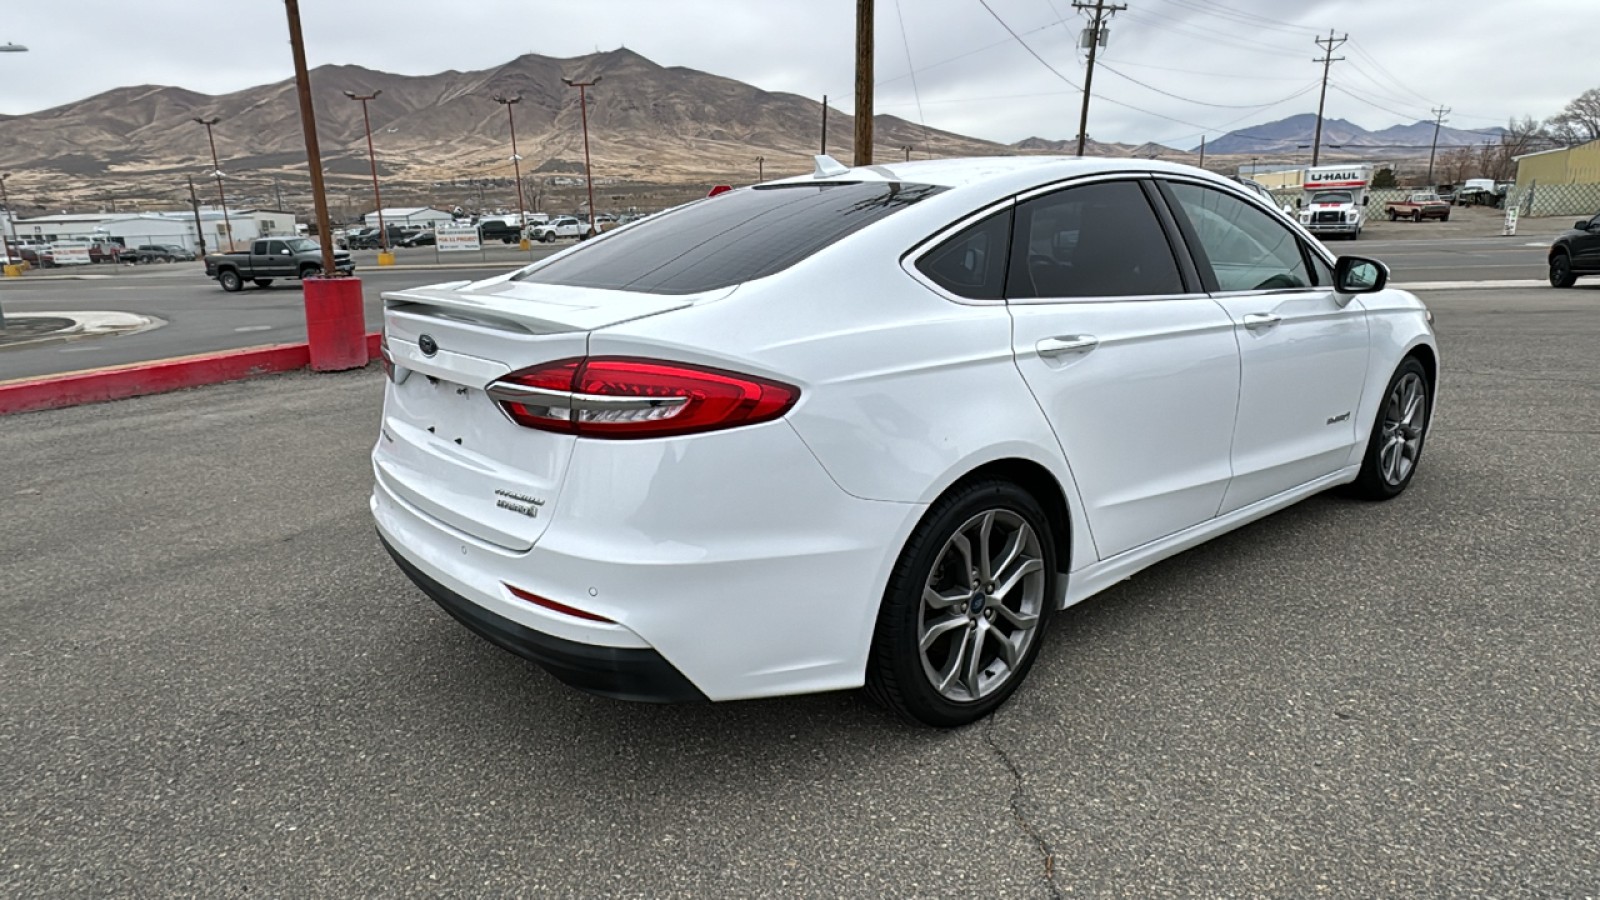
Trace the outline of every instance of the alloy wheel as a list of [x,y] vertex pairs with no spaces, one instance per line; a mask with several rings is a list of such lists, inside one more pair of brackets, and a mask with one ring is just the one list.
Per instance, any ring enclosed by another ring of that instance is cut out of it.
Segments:
[[1407,372],[1394,386],[1385,405],[1380,440],[1379,468],[1385,482],[1392,486],[1401,485],[1409,478],[1416,465],[1420,452],[1427,416],[1427,397],[1423,378],[1414,372]]
[[947,700],[964,703],[981,700],[1006,684],[1022,664],[1037,637],[1045,601],[1044,557],[1037,534],[1024,518],[1011,510],[995,509],[976,514],[952,534],[939,553],[925,583],[917,619],[917,638],[923,672],[936,691]]

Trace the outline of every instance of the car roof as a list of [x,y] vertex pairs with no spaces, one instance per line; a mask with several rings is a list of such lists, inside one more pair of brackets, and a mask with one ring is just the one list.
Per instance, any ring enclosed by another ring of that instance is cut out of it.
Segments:
[[828,175],[807,175],[771,181],[767,184],[794,184],[877,180],[937,185],[949,188],[951,193],[1006,195],[1053,182],[1097,174],[1170,174],[1194,177],[1237,188],[1237,182],[1193,166],[1151,159],[1060,156],[1006,156],[959,158],[895,162],[850,168]]

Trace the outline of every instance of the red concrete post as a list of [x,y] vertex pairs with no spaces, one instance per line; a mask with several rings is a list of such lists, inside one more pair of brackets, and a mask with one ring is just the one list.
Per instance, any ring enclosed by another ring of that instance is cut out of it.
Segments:
[[311,277],[304,280],[303,288],[311,369],[315,371],[341,371],[365,366],[370,359],[366,337],[361,284],[360,279],[352,277]]

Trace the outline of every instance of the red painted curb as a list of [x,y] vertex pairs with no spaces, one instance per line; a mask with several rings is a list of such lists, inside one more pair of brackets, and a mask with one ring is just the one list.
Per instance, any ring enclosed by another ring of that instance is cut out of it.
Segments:
[[[52,409],[158,393],[249,378],[255,376],[306,368],[309,364],[309,348],[306,342],[256,347],[81,371],[56,376],[0,382],[0,414]],[[369,359],[377,355],[381,333],[372,333],[365,336]]]

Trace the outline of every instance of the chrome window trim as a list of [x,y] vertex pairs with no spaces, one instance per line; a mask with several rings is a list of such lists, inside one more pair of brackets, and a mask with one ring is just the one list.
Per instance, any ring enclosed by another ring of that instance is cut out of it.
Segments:
[[1192,293],[1139,295],[1104,295],[1076,297],[1021,298],[1007,301],[1010,306],[1063,305],[1070,304],[1128,302],[1153,302],[1201,299],[1208,299],[1214,296],[1201,292]]

